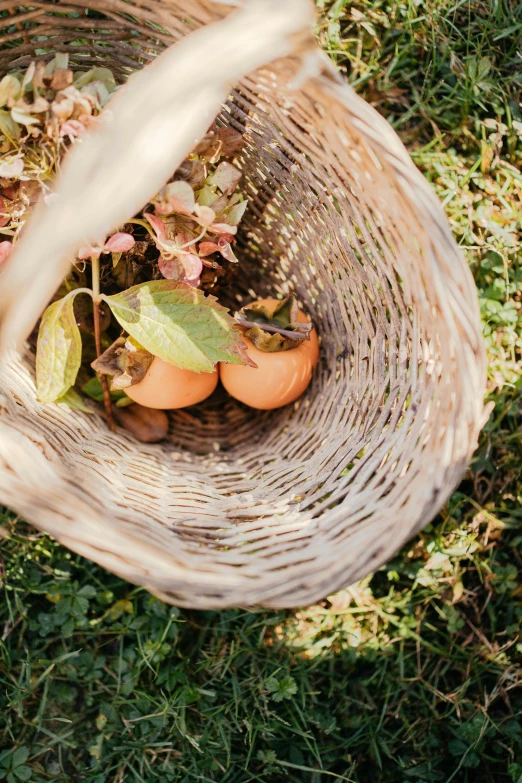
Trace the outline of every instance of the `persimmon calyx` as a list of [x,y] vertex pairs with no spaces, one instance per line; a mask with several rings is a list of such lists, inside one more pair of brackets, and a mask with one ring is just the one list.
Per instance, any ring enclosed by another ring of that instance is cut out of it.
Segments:
[[264,352],[277,352],[291,350],[298,347],[305,339],[309,340],[313,326],[311,322],[298,320],[299,310],[296,297],[292,294],[277,305],[272,313],[264,304],[253,303],[244,308],[235,316],[239,325],[246,329],[245,335],[252,341],[256,348]]
[[131,337],[121,336],[97,359],[90,365],[98,374],[113,376],[110,385],[111,391],[123,390],[142,381],[152,363],[154,356]]

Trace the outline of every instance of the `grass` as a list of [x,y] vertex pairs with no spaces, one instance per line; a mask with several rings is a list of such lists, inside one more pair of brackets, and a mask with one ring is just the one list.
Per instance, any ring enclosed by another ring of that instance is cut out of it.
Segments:
[[385,783],[522,783],[522,582],[520,577],[522,532],[521,358],[522,344],[520,225],[522,191],[521,90],[519,43],[522,26],[522,6],[513,0],[365,0],[320,2],[320,40],[359,91],[393,123],[442,200],[456,236],[468,258],[479,292],[489,356],[489,396],[495,406],[469,473],[439,517],[389,564],[369,579],[314,606],[295,612],[192,612],[173,609],[71,553],[6,513],[2,520],[4,573],[0,625],[1,678],[0,775],[10,781],[90,781],[97,783],[218,781],[224,783],[263,781]]

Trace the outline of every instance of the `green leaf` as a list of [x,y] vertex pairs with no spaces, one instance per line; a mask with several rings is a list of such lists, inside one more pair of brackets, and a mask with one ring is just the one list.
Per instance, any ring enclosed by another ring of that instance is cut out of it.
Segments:
[[235,364],[250,364],[240,332],[233,330],[234,322],[226,309],[219,305],[215,297],[205,296],[202,291],[185,284],[169,280],[157,280],[137,285],[119,294],[104,298],[121,326],[149,352],[176,366],[198,372],[211,372],[218,361]]
[[45,403],[50,403],[64,396],[71,386],[75,383],[77,374],[81,364],[82,344],[80,333],[74,314],[73,302],[75,291],[64,298],[50,305],[43,314],[40,326],[37,346],[36,369],[37,387],[39,399]]
[[271,698],[276,702],[280,702],[284,700],[290,700],[297,692],[297,685],[293,677],[288,675],[279,680],[273,676],[268,679],[265,684],[267,691],[271,694]]
[[70,388],[63,396],[55,401],[59,404],[64,404],[72,410],[80,411],[91,415],[95,412],[85,402],[82,397],[74,388]]
[[14,751],[12,759],[12,766],[15,767],[24,764],[29,756],[29,750],[26,746],[22,746]]
[[121,408],[127,407],[130,405],[134,404],[134,401],[130,398],[124,394],[124,396],[123,396],[116,401],[116,407]]
[[[103,390],[100,382],[96,376],[82,386],[82,392],[97,402],[103,402],[104,399],[103,394]],[[116,401],[128,398],[123,391],[117,390],[115,391],[110,391],[111,400]]]
[[29,780],[32,776],[32,771],[31,767],[24,765],[17,767],[13,770],[15,776],[20,780],[25,781]]

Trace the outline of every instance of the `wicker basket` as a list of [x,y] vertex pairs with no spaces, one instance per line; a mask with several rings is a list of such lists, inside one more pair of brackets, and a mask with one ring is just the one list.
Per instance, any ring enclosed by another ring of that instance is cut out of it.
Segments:
[[[295,291],[314,319],[322,340],[321,363],[305,396],[291,407],[263,414],[243,406],[219,392],[203,405],[172,413],[169,442],[145,447],[121,430],[111,435],[102,419],[36,401],[33,356],[29,349],[5,358],[0,377],[0,501],[67,546],[172,603],[199,608],[250,606],[290,607],[310,603],[365,576],[380,565],[436,514],[465,471],[483,421],[484,358],[476,293],[468,268],[454,243],[439,204],[387,122],[347,87],[321,57],[292,36],[287,55],[239,80],[219,118],[245,134],[246,146],[240,161],[250,202],[239,239],[243,268],[238,290],[243,297]],[[68,51],[75,66],[108,63],[121,78],[154,58],[161,50],[199,28],[238,12],[213,0],[79,0],[63,5],[47,1],[16,9],[0,22],[6,31],[0,62],[2,71],[26,65],[44,50]],[[15,273],[9,264],[0,286],[13,299]],[[297,40],[301,55],[290,52]]]

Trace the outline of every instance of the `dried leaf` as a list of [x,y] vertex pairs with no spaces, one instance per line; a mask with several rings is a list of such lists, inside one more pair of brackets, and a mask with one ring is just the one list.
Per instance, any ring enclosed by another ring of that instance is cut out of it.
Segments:
[[273,311],[271,320],[275,324],[284,328],[288,328],[291,323],[297,321],[299,310],[298,304],[295,296],[292,294],[280,301]]
[[271,312],[265,305],[254,303],[244,308],[241,312],[248,321],[263,324],[270,323],[271,317]]
[[191,169],[189,174],[186,178],[189,183],[193,189],[203,187],[207,176],[207,169],[203,162],[197,159],[191,162]]
[[220,252],[220,248],[218,244],[214,242],[208,242],[206,241],[199,244],[199,253],[200,257],[205,257],[210,255],[216,252]]
[[223,194],[228,195],[232,193],[240,181],[242,176],[241,171],[227,161],[223,161],[218,166],[213,174],[206,179],[208,184],[217,186]]
[[74,312],[73,302],[74,296],[68,296],[52,304],[47,308],[42,317],[37,344],[36,371],[38,398],[45,403],[50,403],[62,397],[76,381],[76,377],[81,364],[82,343]]
[[165,280],[144,283],[133,287],[119,294],[104,298],[121,326],[150,352],[166,361],[182,368],[200,372],[211,372],[217,362],[223,361],[235,364],[250,364],[240,333],[234,329],[234,322],[225,308],[220,305],[214,297],[204,295],[202,291],[185,284]]
[[307,334],[296,331],[292,333],[296,335],[295,338],[284,334],[268,332],[263,326],[254,326],[246,331],[246,336],[250,338],[256,347],[263,352],[276,352],[290,350],[296,348],[307,338]]
[[279,352],[285,350],[285,343],[291,343],[286,348],[295,348],[296,346],[295,341],[287,341],[284,337],[279,334],[270,334],[266,332],[260,327],[256,326],[251,328],[246,332],[246,336],[252,341],[256,348],[264,352]]
[[295,295],[291,295],[280,302],[272,312],[263,304],[255,302],[245,308],[237,314],[238,323],[248,328],[246,334],[258,349],[264,352],[273,352],[290,350],[299,346],[305,339],[309,339],[313,326],[310,321],[297,321],[299,310]]
[[152,354],[144,349],[139,343],[131,338],[121,337],[112,344],[101,356],[91,363],[91,367],[98,373],[113,376],[111,384],[111,390],[122,390],[143,380],[154,358]]
[[218,138],[221,143],[221,155],[224,157],[233,157],[242,151],[244,144],[244,140],[242,134],[229,127],[220,127],[218,130]]

